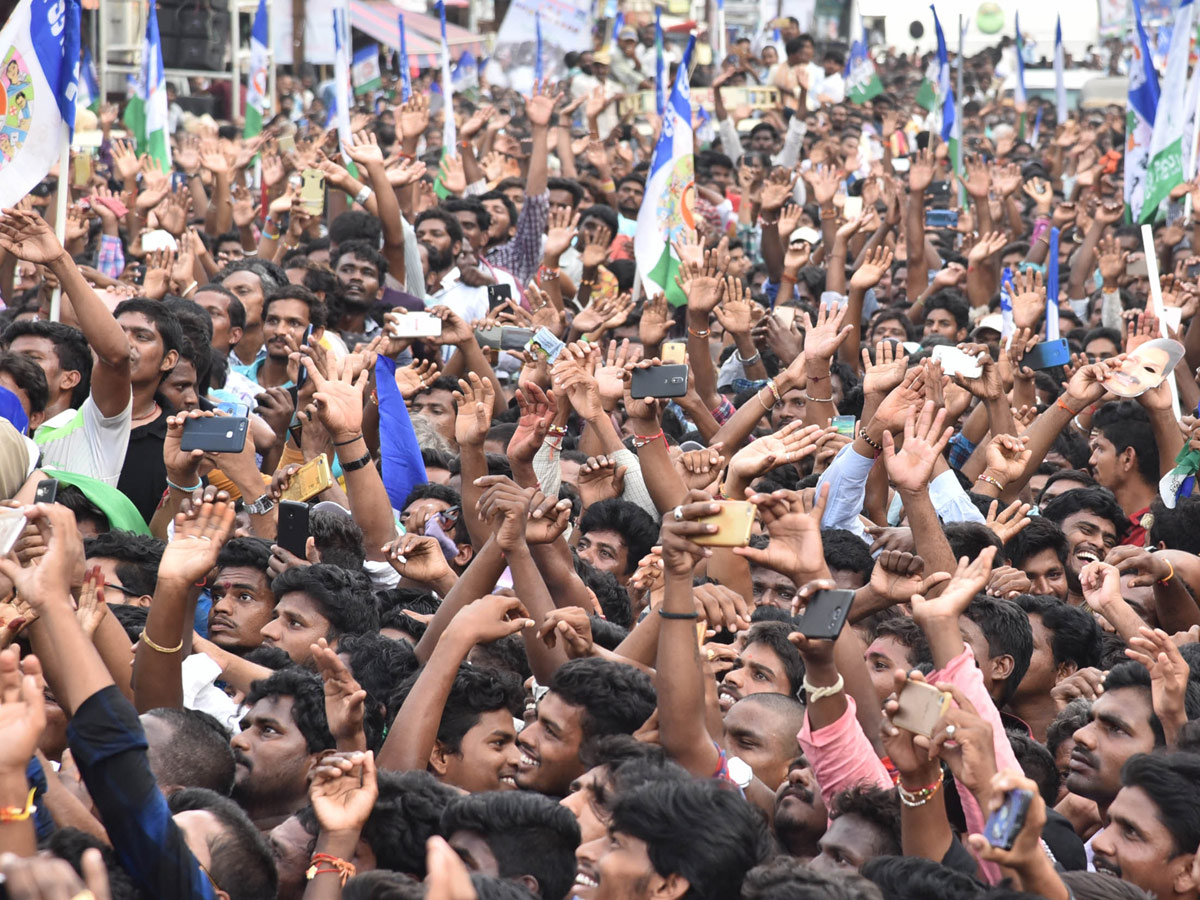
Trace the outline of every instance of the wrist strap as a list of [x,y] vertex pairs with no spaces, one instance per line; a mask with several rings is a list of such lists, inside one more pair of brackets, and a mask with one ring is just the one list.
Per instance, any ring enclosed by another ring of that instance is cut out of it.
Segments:
[[368,452],[357,459],[347,462],[343,462],[341,466],[343,473],[350,473],[366,467],[372,462],[372,455]]
[[187,487],[172,482],[168,477],[166,483],[168,487],[185,493],[192,493],[203,488],[203,482],[199,478],[195,486]]
[[834,695],[840,692],[844,689],[844,677],[839,673],[837,679],[832,685],[822,686],[818,687],[811,684],[808,680],[806,675],[802,681],[802,687],[806,694],[808,703],[812,703],[823,698]]
[[363,439],[364,435],[361,433],[351,438],[343,441],[336,441],[332,443],[334,447],[346,446]]

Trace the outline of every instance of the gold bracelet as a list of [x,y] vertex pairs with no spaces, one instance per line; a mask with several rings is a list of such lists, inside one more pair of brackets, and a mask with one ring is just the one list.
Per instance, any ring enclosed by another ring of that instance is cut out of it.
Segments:
[[147,636],[144,628],[139,635],[140,640],[151,649],[157,652],[165,654],[170,654],[178,652],[182,650],[183,644],[182,638],[177,646],[170,648],[164,647],[157,644]]
[[34,803],[36,791],[36,787],[29,789],[25,806],[23,807],[0,807],[0,823],[7,823],[25,821],[29,819],[37,809]]

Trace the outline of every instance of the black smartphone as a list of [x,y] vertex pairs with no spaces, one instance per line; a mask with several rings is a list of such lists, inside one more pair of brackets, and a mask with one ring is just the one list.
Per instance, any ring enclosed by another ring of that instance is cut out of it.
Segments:
[[808,638],[826,640],[835,640],[843,629],[853,602],[855,592],[850,590],[822,590],[812,596],[802,614],[793,619],[793,627]]
[[991,846],[1005,850],[1011,850],[1017,837],[1025,824],[1034,796],[1030,790],[1016,789],[1007,793],[1001,806],[989,816],[983,830],[983,835]]
[[681,398],[687,393],[688,369],[687,364],[674,364],[672,365],[657,365],[633,370],[630,388],[631,397],[635,399],[654,398]]
[[220,453],[240,453],[244,447],[248,432],[248,417],[235,417],[215,416],[211,417],[189,419],[184,425],[180,447],[185,452],[198,449],[205,452]]
[[47,478],[39,481],[35,492],[34,503],[47,503],[52,504],[56,502],[57,492],[59,483],[57,479]]
[[487,286],[487,292],[489,308],[495,308],[502,305],[507,301],[512,299],[512,290],[510,285],[504,284],[493,284]]
[[1022,360],[1023,365],[1035,370],[1039,370],[1066,365],[1070,360],[1070,349],[1065,338],[1061,338],[1056,340],[1040,342],[1025,354]]
[[[295,387],[298,389],[304,386],[308,377],[308,372],[302,358],[299,364]],[[313,331],[313,326],[310,324],[307,328],[303,339],[300,346],[309,346]]]
[[1186,273],[1189,278],[1194,278],[1198,275],[1200,275],[1200,262],[1187,265]]
[[305,559],[306,544],[309,533],[309,507],[307,503],[287,500],[281,500],[278,504],[278,518],[276,542],[279,546],[300,559]]

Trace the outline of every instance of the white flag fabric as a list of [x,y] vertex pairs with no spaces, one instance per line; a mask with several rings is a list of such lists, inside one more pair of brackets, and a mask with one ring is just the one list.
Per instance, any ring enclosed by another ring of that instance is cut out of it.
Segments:
[[60,157],[62,146],[74,126],[80,58],[80,9],[78,0],[22,0],[0,30],[0,76],[4,90],[0,92],[0,207],[12,207],[40,182]]
[[334,101],[335,109],[331,111],[339,135],[339,144],[351,144],[350,109],[350,34],[346,9],[342,7],[334,9],[335,48],[334,71]]
[[250,60],[247,83],[244,137],[253,137],[261,132],[265,110],[271,105],[268,96],[268,83],[269,69],[267,44],[269,36],[266,0],[260,0],[252,28],[250,46]]
[[1153,130],[1150,143],[1145,193],[1139,219],[1149,221],[1174,187],[1183,182],[1184,148],[1185,142],[1190,139],[1190,131],[1185,138],[1188,117],[1185,108],[1188,74],[1188,59],[1192,34],[1193,0],[1182,0],[1174,16],[1172,35],[1168,51],[1165,75],[1156,108]]
[[1057,124],[1061,125],[1067,120],[1069,113],[1064,77],[1065,63],[1065,54],[1062,40],[1061,17],[1057,17],[1056,22],[1054,53],[1055,91]]
[[1149,163],[1149,150],[1159,97],[1158,73],[1154,68],[1142,19],[1140,2],[1133,0],[1134,16],[1138,40],[1132,44],[1133,56],[1130,61],[1129,72],[1124,168],[1124,198],[1129,211],[1135,221],[1139,220],[1143,208]]

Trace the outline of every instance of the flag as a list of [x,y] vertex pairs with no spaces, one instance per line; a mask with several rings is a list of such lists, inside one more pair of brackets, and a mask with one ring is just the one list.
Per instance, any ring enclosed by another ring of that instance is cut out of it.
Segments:
[[451,78],[453,91],[458,92],[470,89],[478,86],[478,76],[482,65],[469,50],[463,52],[459,59],[454,65]]
[[1188,59],[1192,32],[1193,0],[1181,0],[1175,15],[1164,80],[1156,110],[1148,157],[1147,181],[1139,221],[1149,221],[1172,189],[1184,181],[1184,140],[1191,141],[1191,132],[1186,130],[1188,117],[1185,102],[1188,91]]
[[1130,215],[1134,221],[1140,220],[1145,193],[1149,163],[1149,151],[1160,93],[1157,71],[1154,68],[1142,19],[1140,1],[1133,0],[1135,22],[1138,40],[1132,44],[1133,56],[1130,62],[1129,75],[1124,167],[1124,198]]
[[407,53],[405,24],[403,14],[399,14],[399,64],[401,84],[401,102],[407,102],[411,97],[412,93],[411,72]]
[[333,11],[333,22],[335,42],[334,79],[332,94],[333,100],[325,127],[336,125],[339,145],[350,144],[352,137],[350,123],[350,36],[347,18],[347,10],[343,7],[335,7]]
[[937,103],[938,95],[938,87],[939,63],[936,56],[929,63],[923,80],[919,87],[914,101],[928,112],[932,112]]
[[[457,134],[453,103],[453,94],[454,90],[448,43],[446,35],[446,13],[444,0],[439,0],[436,4],[440,19],[441,41],[441,78],[443,101],[443,136],[442,157],[454,153],[457,145]],[[442,183],[439,174],[434,183],[435,193],[441,198],[448,196],[449,192]]]
[[101,91],[96,67],[90,49],[85,46],[83,53],[79,84],[79,98],[76,104],[97,112],[101,101]]
[[60,159],[64,140],[73,134],[80,64],[80,6],[78,0],[22,0],[11,13],[0,32],[0,50],[7,91],[0,91],[0,101],[6,102],[6,116],[0,139],[0,207],[13,207],[45,177],[52,165]]
[[268,43],[269,39],[268,16],[266,0],[260,0],[252,28],[250,46],[250,60],[247,83],[244,137],[249,138],[261,133],[266,110],[270,105],[268,86],[269,80]]
[[680,260],[672,254],[671,241],[680,237],[691,228],[695,196],[693,128],[688,75],[695,42],[694,34],[686,46],[662,120],[661,132],[653,152],[643,202],[639,212],[634,244],[635,258],[646,294],[663,293],[674,307],[686,304],[686,296],[675,282]]
[[1056,20],[1056,26],[1053,64],[1055,76],[1056,121],[1060,125],[1066,122],[1069,115],[1065,85],[1064,81],[1065,55],[1062,39],[1061,20],[1060,15]]
[[655,6],[655,35],[656,69],[655,85],[656,99],[656,114],[662,119],[666,104],[666,75],[663,52],[663,33],[661,23],[661,7]]
[[536,48],[535,68],[534,79],[535,85],[541,85],[544,80],[543,44],[540,14],[540,9],[535,12]]
[[1044,110],[1044,106],[1039,105],[1036,113],[1035,118],[1028,142],[1031,146],[1036,147],[1038,143],[1038,139]]
[[1017,13],[1015,26],[1016,36],[1016,46],[1017,78],[1014,91],[1014,99],[1016,106],[1020,109],[1024,109],[1027,103],[1027,96],[1025,84],[1025,62],[1024,58],[1025,48],[1024,39],[1020,28],[1019,13]]
[[712,116],[702,105],[696,109],[696,118],[698,122],[695,129],[695,138],[703,145],[710,145],[716,141],[716,132]]
[[402,510],[409,493],[417,486],[428,482],[420,448],[403,398],[395,381],[396,361],[380,353],[375,364],[378,410],[378,425],[382,480],[392,509]]
[[1008,347],[1015,332],[1015,325],[1013,315],[1012,297],[1015,292],[1012,277],[1012,270],[1006,266],[1003,271],[1000,295],[1001,327],[1001,340],[1005,342],[1005,346]]
[[1047,342],[1060,340],[1059,305],[1059,250],[1060,232],[1058,228],[1051,227],[1049,237],[1049,244],[1046,262],[1046,298],[1045,337]]
[[617,37],[624,24],[625,17],[623,12],[618,12],[613,20],[613,25],[609,43],[610,45],[615,47],[617,41]]
[[935,6],[931,3],[930,8],[933,12],[936,32],[938,72],[937,88],[941,111],[940,136],[943,142],[949,142],[952,135],[956,133],[955,101],[950,78],[950,68],[947,47],[942,27],[938,18]]
[[171,157],[168,130],[168,105],[158,24],[155,4],[150,1],[140,69],[137,78],[136,89],[126,108],[123,120],[135,138],[136,149],[139,154],[146,154],[158,162],[163,171],[171,172]]
[[847,99],[854,104],[862,104],[884,92],[873,62],[868,55],[868,37],[866,29],[862,22],[861,15],[856,6],[853,21],[859,26],[851,30],[851,35],[862,34],[851,45],[844,75]]
[[382,85],[382,75],[379,63],[379,45],[371,44],[355,52],[351,68],[352,81],[355,95],[367,94],[380,89]]
[[1200,102],[1200,64],[1194,61],[1192,75],[1189,81],[1188,89],[1185,101],[1185,108],[1188,112],[1183,133],[1187,142],[1184,146],[1184,180],[1189,181],[1195,176],[1197,158],[1196,147],[1194,143],[1197,113]]

